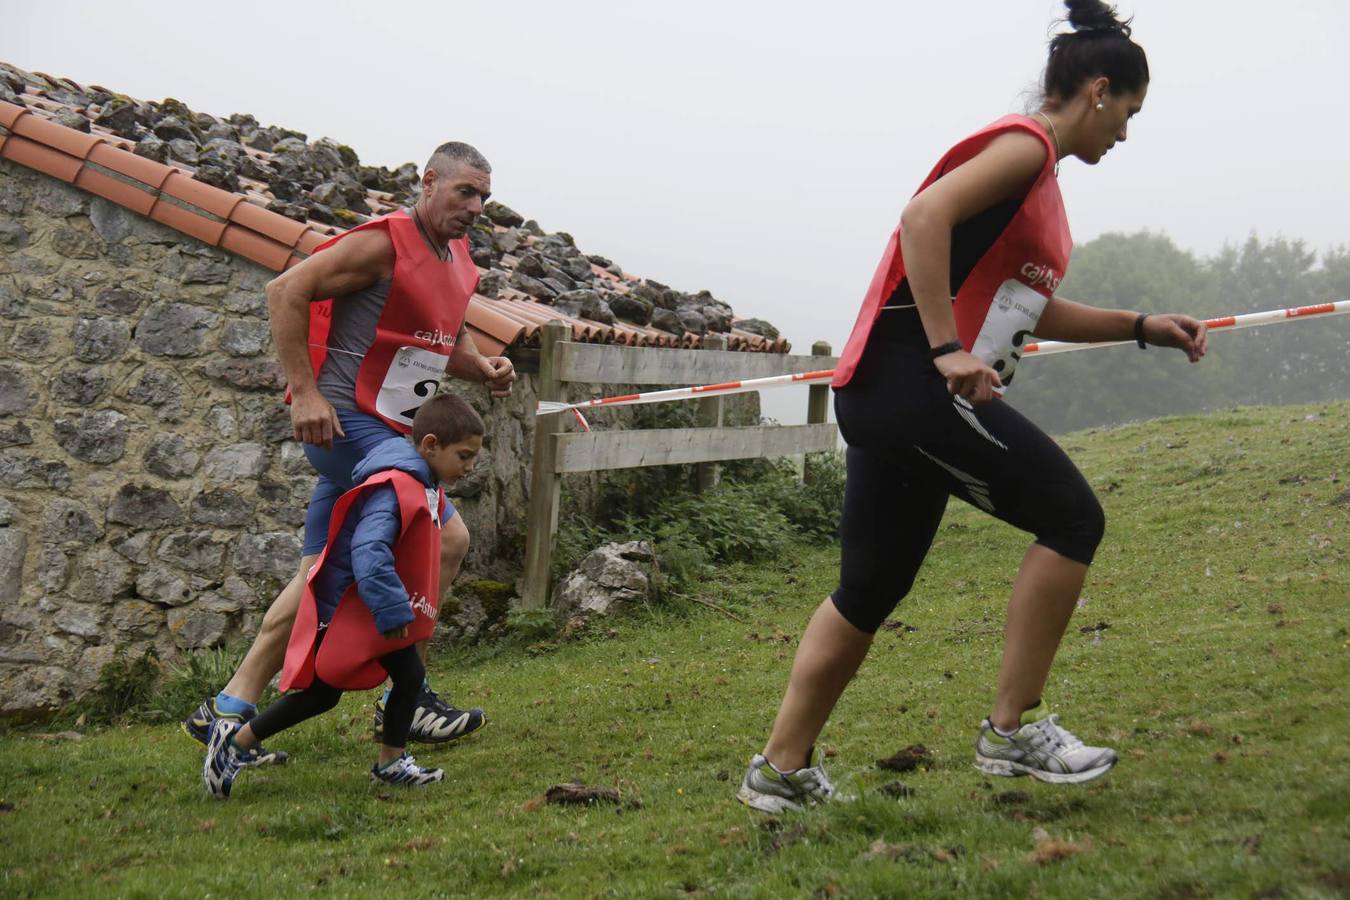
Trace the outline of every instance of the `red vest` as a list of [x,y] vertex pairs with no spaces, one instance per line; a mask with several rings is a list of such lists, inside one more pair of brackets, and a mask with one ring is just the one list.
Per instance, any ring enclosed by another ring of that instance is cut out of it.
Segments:
[[[1045,306],[1062,279],[1072,250],[1072,240],[1054,169],[1057,155],[1049,137],[1027,117],[1009,114],[952,147],[924,181],[916,195],[934,183],[943,174],[973,158],[1000,134],[1021,130],[1035,135],[1047,145],[1047,162],[1011,221],[966,278],[952,303],[959,339],[964,347],[999,372],[1004,385],[1009,384],[1018,359]],[[863,352],[869,333],[884,304],[906,276],[900,246],[901,229],[897,226],[875,273],[831,384],[837,389],[849,383]]]
[[[398,470],[388,470],[375,474],[340,497],[332,510],[327,546],[308,575],[305,591],[291,631],[280,684],[281,691],[310,687],[316,674],[323,682],[343,690],[370,689],[383,683],[387,675],[378,658],[432,636],[438,607],[440,566],[440,514],[443,498],[439,487],[434,492],[411,474]],[[402,526],[394,550],[396,572],[408,591],[415,616],[404,639],[387,640],[377,631],[372,614],[352,584],[341,597],[317,654],[313,648],[318,634],[318,609],[312,585],[337,539],[352,503],[362,494],[386,482],[396,489]]]
[[[451,261],[441,262],[427,245],[410,215],[403,209],[358,226],[318,246],[316,254],[350,234],[368,228],[386,229],[394,246],[395,264],[389,294],[376,327],[376,335],[358,369],[355,400],[359,410],[377,417],[401,433],[410,433],[412,418],[419,406],[436,392],[479,279],[466,237],[450,242]],[[332,299],[310,304],[309,352],[316,378],[326,357]]]

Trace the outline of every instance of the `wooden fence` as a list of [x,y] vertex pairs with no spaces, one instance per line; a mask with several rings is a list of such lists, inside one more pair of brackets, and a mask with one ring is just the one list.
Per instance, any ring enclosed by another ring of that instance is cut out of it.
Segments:
[[[837,444],[836,426],[827,422],[828,385],[809,386],[808,425],[722,427],[722,397],[707,397],[697,400],[700,426],[694,429],[657,429],[567,433],[567,422],[575,420],[569,411],[536,418],[524,570],[520,601],[522,608],[542,608],[547,604],[552,552],[557,528],[561,479],[563,474],[667,464],[697,464],[700,488],[716,484],[718,460],[784,456],[834,449]],[[570,328],[558,321],[543,326],[537,387],[539,400],[564,400],[564,383],[644,385],[697,385],[830,369],[837,363],[825,342],[813,344],[811,357],[726,351],[723,337],[706,335],[702,350],[642,348],[569,342]]]

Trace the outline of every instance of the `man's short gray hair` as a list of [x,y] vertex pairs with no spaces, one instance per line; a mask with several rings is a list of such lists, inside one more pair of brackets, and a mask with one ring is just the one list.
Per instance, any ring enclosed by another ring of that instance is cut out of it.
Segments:
[[436,148],[427,163],[427,169],[436,169],[444,174],[449,163],[455,162],[491,174],[491,166],[484,156],[475,148],[467,143],[459,142],[447,142]]

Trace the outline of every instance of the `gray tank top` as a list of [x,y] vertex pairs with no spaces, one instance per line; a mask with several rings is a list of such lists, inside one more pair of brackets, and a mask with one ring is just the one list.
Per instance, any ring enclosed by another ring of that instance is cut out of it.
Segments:
[[320,394],[335,408],[354,411],[358,409],[355,398],[357,374],[364,357],[374,340],[376,328],[392,285],[392,279],[383,279],[364,289],[333,299],[330,330],[327,344],[329,352],[320,370],[317,383]]

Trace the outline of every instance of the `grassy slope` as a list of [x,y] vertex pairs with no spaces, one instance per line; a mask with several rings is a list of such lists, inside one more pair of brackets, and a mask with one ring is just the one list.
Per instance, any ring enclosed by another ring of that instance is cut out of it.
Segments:
[[[0,736],[0,868],[0,894],[107,895],[462,893],[526,896],[659,896],[701,892],[737,896],[1249,896],[1278,887],[1284,896],[1332,896],[1350,889],[1350,754],[1347,750],[1348,566],[1350,404],[1223,413],[1071,435],[1064,442],[1101,496],[1109,517],[1107,537],[1051,678],[1049,697],[1077,734],[1118,747],[1123,761],[1109,777],[1082,788],[983,777],[970,766],[974,728],[991,703],[1003,603],[1026,537],[954,503],[915,591],[895,614],[915,630],[885,631],[823,735],[834,778],[863,799],[771,822],[738,806],[732,795],[748,756],[762,745],[786,679],[794,642],[815,604],[833,587],[837,549],[804,549],[779,565],[725,569],[703,596],[745,620],[744,624],[699,605],[640,612],[541,654],[514,648],[480,649],[436,660],[433,681],[453,698],[488,707],[493,724],[464,746],[421,754],[447,768],[448,783],[413,795],[368,786],[370,696],[349,696],[336,712],[272,741],[294,754],[286,768],[244,773],[227,804],[202,797],[198,755],[174,726],[127,727],[56,743],[19,731]],[[570,779],[616,787],[639,807],[560,808],[538,802],[547,786]],[[899,777],[914,793],[897,801],[875,790],[898,779],[872,762],[916,741],[934,751],[934,766]],[[1028,856],[1046,838],[1063,840],[1064,859],[1037,863]]]

